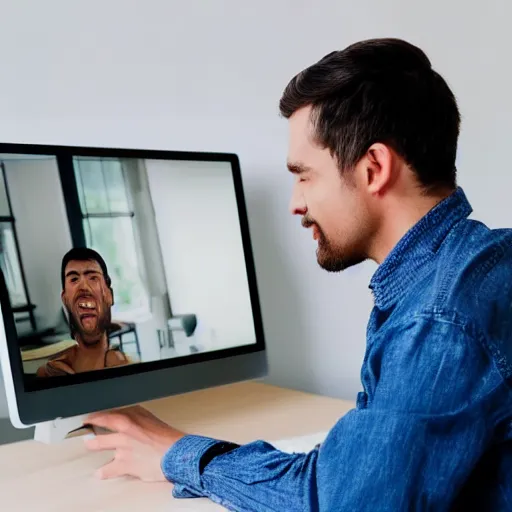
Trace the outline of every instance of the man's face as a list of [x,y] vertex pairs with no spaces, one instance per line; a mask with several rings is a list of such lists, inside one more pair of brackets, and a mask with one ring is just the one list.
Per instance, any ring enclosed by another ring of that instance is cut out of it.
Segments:
[[320,266],[328,271],[337,272],[364,261],[367,257],[367,243],[373,227],[370,214],[365,204],[365,200],[358,174],[363,177],[362,169],[347,170],[347,177],[342,177],[337,163],[328,149],[321,148],[313,140],[313,127],[310,119],[311,111],[309,106],[297,111],[289,120],[290,135],[289,144],[288,167],[295,177],[290,209],[293,214],[301,216],[303,227],[312,228],[312,236],[317,242],[317,259]]
[[62,300],[69,313],[71,326],[77,333],[85,344],[94,344],[100,341],[102,336],[106,331],[111,321],[111,308],[113,301],[112,293],[107,285],[100,266],[95,260],[79,261],[73,261],[68,263],[65,269],[65,282],[62,294]]

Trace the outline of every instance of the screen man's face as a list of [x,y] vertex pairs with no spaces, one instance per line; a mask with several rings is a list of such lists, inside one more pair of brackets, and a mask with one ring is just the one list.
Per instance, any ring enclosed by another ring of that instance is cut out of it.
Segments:
[[69,313],[73,330],[77,333],[83,343],[88,344],[94,344],[99,342],[106,331],[111,321],[111,308],[113,301],[112,293],[107,284],[100,265],[95,260],[79,261],[72,260],[66,265],[64,289],[62,293],[62,300]]

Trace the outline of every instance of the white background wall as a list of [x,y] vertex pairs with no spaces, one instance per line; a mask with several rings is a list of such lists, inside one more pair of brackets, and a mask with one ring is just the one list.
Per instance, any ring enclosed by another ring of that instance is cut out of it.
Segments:
[[203,343],[206,350],[255,343],[255,334],[233,178],[230,165],[223,162],[190,162],[151,160],[145,162],[155,216],[173,315],[193,313],[197,315],[199,343]]
[[464,118],[459,160],[460,181],[471,199],[477,215],[493,226],[510,226],[512,174],[507,153],[512,131],[512,76],[509,65],[512,42],[509,29],[512,5],[504,0],[471,3],[463,0],[418,2],[399,0],[354,2],[334,0],[305,1],[289,0],[263,0],[259,2],[178,0],[90,0],[86,2],[19,0],[2,4],[2,29],[0,33],[0,60],[3,72],[0,81],[0,141],[95,145],[173,149],[235,151],[241,156],[270,358],[271,382],[352,399],[359,388],[359,373],[365,345],[365,326],[372,301],[366,285],[375,267],[369,264],[335,277],[318,270],[310,237],[287,212],[291,178],[285,170],[287,124],[279,118],[277,104],[282,90],[292,75],[329,52],[366,37],[401,36],[422,47],[456,92]]

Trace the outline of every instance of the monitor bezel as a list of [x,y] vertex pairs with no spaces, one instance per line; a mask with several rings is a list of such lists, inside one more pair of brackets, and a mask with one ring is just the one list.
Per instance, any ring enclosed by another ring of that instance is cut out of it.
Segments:
[[[118,148],[7,143],[0,143],[0,154],[21,154],[43,156],[125,158],[218,162],[225,162],[231,165],[247,274],[256,340],[253,344],[162,360],[62,377],[43,378],[36,388],[28,386],[24,377],[21,355],[18,343],[14,318],[5,281],[0,271],[0,301],[4,330],[0,335],[4,336],[9,359],[10,375],[4,375],[4,380],[12,378],[12,386],[5,386],[14,391],[16,397],[11,397],[10,406],[15,402],[17,411],[12,411],[22,424],[26,426],[59,418],[80,415],[94,411],[120,407],[144,401],[212,386],[261,377],[267,374],[266,345],[248,217],[239,159],[235,153]],[[117,389],[117,385],[124,387],[121,394]]]

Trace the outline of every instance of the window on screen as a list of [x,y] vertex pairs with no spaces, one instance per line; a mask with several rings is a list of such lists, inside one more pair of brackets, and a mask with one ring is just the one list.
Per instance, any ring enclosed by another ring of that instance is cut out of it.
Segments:
[[116,301],[114,309],[115,313],[147,313],[150,309],[150,302],[147,287],[143,284],[146,280],[145,259],[137,225],[138,217],[134,211],[133,191],[127,175],[129,164],[117,159],[74,158],[74,165],[87,246],[97,250],[110,264],[111,277],[116,291]]
[[20,307],[28,303],[21,274],[21,269],[19,255],[16,247],[14,235],[14,219],[0,221],[0,245],[1,257],[0,262],[2,270],[4,273],[11,301],[14,307]]
[[35,320],[29,299],[27,290],[25,277],[22,271],[22,265],[21,258],[16,231],[16,220],[13,214],[8,187],[6,172],[4,163],[0,162],[1,179],[0,182],[0,268],[3,272],[10,298],[11,303],[15,311],[26,313],[32,326],[35,327]]

